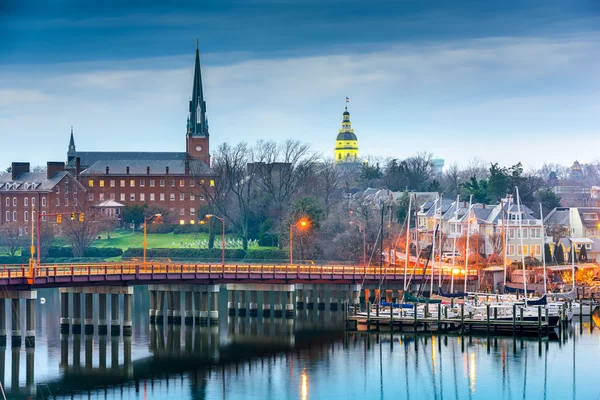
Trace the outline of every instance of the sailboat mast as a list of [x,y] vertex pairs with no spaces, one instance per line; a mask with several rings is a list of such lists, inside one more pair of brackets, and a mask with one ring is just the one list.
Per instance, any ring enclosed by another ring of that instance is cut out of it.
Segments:
[[[442,283],[442,263],[441,259],[442,253],[442,236],[443,232],[439,232],[438,245],[438,291],[440,287],[441,289]],[[443,195],[444,194],[440,195],[440,206],[439,210],[440,212],[439,216],[438,229],[442,227],[442,211],[443,199]]]
[[524,250],[522,224],[521,206],[520,195],[519,197],[518,187],[515,187],[516,191],[517,201],[517,207],[519,226],[519,232],[521,248],[522,267],[523,281],[525,297],[525,307],[527,307],[527,284],[525,264],[525,254]]
[[502,231],[501,229],[503,256],[503,291],[506,286],[507,268],[507,256],[506,235],[505,208],[505,204],[503,200],[501,204],[502,224]]
[[544,292],[546,295],[547,291],[547,273],[546,269],[545,250],[545,235],[543,219],[543,212],[542,205],[541,203],[539,204],[540,208],[541,228],[541,249],[543,266],[544,282]]
[[458,231],[457,233],[458,221],[458,212],[460,197],[458,194],[455,205],[454,229],[453,248],[452,261],[451,282],[451,286],[450,293],[454,293],[454,274],[456,254],[456,246]]
[[404,269],[404,273],[403,288],[405,292],[407,288],[407,272],[410,255],[410,229],[411,211],[412,199],[412,195],[409,195],[409,202],[407,215],[406,248],[406,256]]
[[434,282],[435,258],[436,230],[437,226],[436,223],[437,205],[439,200],[439,196],[434,203],[433,207],[434,209],[434,216],[433,220],[434,220],[433,226],[432,243],[431,253],[433,256],[431,272],[430,295],[430,297],[433,293]]
[[470,195],[469,201],[469,205],[467,215],[467,226],[466,249],[465,267],[464,290],[465,294],[467,291],[468,269],[469,255],[469,251],[470,229],[470,219],[471,219],[470,215],[472,204],[472,195]]

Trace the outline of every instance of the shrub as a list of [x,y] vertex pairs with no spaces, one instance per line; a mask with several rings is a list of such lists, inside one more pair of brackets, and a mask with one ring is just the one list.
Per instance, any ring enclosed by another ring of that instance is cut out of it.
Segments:
[[146,232],[149,233],[154,233],[165,234],[173,232],[176,227],[178,227],[178,225],[174,224],[148,224]]
[[206,225],[201,224],[193,225],[190,224],[186,225],[179,225],[174,228],[173,233],[176,234],[180,234],[201,233],[208,232],[208,226]]
[[246,259],[251,260],[287,260],[289,257],[289,253],[285,251],[278,249],[249,249],[246,254]]
[[[90,247],[85,250],[84,255],[85,258],[91,257],[100,258],[98,259],[121,256],[123,254],[123,250],[119,248],[113,247]],[[48,258],[73,258],[74,256],[72,247],[65,246],[59,247],[54,246],[49,248],[48,253]]]
[[[147,249],[147,258],[168,258],[172,260],[187,260],[192,261],[198,259],[202,259],[221,260],[221,249],[216,248],[212,249],[199,249],[187,248],[183,249],[177,248],[172,249],[168,248],[154,248],[150,249]],[[246,252],[241,249],[225,249],[225,258],[228,260],[241,260],[245,258]],[[129,248],[123,253],[123,257],[129,258],[136,257],[143,257],[143,248]]]

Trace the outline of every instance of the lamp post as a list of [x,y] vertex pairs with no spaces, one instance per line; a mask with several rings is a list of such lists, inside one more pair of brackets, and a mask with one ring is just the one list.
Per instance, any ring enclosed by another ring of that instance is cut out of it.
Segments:
[[[289,251],[290,265],[294,264],[293,263],[293,229],[294,223],[291,223],[289,227]],[[305,219],[302,219],[298,221],[297,220],[296,225],[300,228],[306,228],[309,226],[309,222]]]
[[147,222],[151,221],[152,219],[161,217],[161,214],[155,214],[149,217],[144,217],[144,228],[143,249],[143,263],[145,266],[146,262],[147,240]]
[[222,225],[222,264],[224,267],[225,263],[225,228],[224,217],[219,217],[213,214],[208,214],[207,213],[206,218],[210,218],[209,219],[213,217],[221,221]]

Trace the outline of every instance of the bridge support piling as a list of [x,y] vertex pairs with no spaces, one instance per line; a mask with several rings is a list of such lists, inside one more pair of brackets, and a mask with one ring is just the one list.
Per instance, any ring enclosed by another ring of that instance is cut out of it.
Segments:
[[333,290],[332,289],[330,300],[330,311],[337,311],[338,309],[338,302],[337,291]]
[[156,322],[156,318],[157,300],[157,291],[152,289],[149,291],[150,297],[149,320],[149,324],[153,324]]
[[299,288],[296,292],[296,308],[300,310],[304,308],[304,304],[303,291],[300,289]]
[[209,315],[209,320],[211,325],[217,325],[219,320],[218,304],[218,300],[220,288],[219,285],[211,285],[208,287],[211,294],[211,307]]
[[324,290],[318,290],[317,304],[318,310],[325,310],[325,305]]
[[104,293],[100,293],[98,297],[98,306],[99,314],[98,327],[98,331],[99,335],[106,335],[108,330],[107,325],[107,295]]
[[72,329],[72,333],[77,334],[81,333],[81,293],[77,292],[72,293],[73,304],[73,308]]
[[20,319],[21,309],[20,304],[20,300],[20,298],[12,299],[12,313],[11,338],[13,347],[21,347],[21,340]]
[[35,347],[35,299],[26,299],[26,316],[25,347]]
[[274,317],[277,318],[281,318],[283,314],[282,297],[282,292],[280,291],[276,291],[275,294],[274,313]]
[[119,295],[112,293],[111,296],[111,336],[120,336],[121,327],[120,326],[119,303]]
[[6,313],[5,300],[4,298],[0,298],[0,346],[4,346],[6,343]]
[[314,291],[312,290],[307,290],[306,304],[306,308],[310,310],[314,309]]
[[201,306],[200,317],[199,317],[201,325],[202,324],[208,324],[209,319],[208,304],[208,300],[209,296],[207,291],[203,291],[202,293]]
[[90,369],[92,368],[93,360],[93,335],[85,335],[84,338],[84,352],[85,356],[84,363],[85,368],[89,370]]
[[270,317],[271,313],[270,295],[270,291],[263,291],[263,297],[262,312],[262,316],[265,317]]
[[177,290],[171,292],[173,295],[173,324],[176,325],[181,325],[182,321],[181,304],[181,292]]
[[156,292],[156,298],[157,300],[155,310],[155,323],[161,325],[165,324],[164,323],[163,308],[165,291],[159,290],[157,291]]
[[173,324],[174,318],[173,320],[174,300],[174,292],[172,291],[168,291],[166,292],[167,302],[167,310],[166,314],[167,318],[167,324]]
[[235,302],[236,300],[235,290],[228,287],[227,290],[228,299],[227,308],[228,312],[228,316],[235,316],[236,314]]
[[35,374],[35,350],[32,348],[28,348],[26,351],[26,388],[29,392],[29,393],[33,395],[32,397],[36,395],[36,388],[34,380]]
[[61,305],[61,316],[59,320],[60,328],[60,333],[65,334],[69,334],[69,294],[70,293],[62,292],[60,293]]
[[99,335],[99,357],[98,355],[99,363],[99,368],[103,370],[107,369],[106,368],[107,362],[107,340],[105,335],[101,335],[100,337]]
[[194,292],[194,308],[195,322],[198,326],[200,323],[201,301],[201,292]]
[[132,320],[133,294],[124,294],[123,321],[123,336],[132,336]]
[[13,346],[12,350],[12,354],[11,383],[11,389],[14,388],[18,390],[20,378],[20,349]]
[[93,334],[94,330],[93,311],[93,293],[85,293],[85,308],[84,331],[85,334]]
[[193,292],[189,291],[186,291],[184,295],[185,295],[185,300],[184,319],[184,323],[189,326],[193,325],[194,320],[193,301]]
[[285,316],[287,318],[294,318],[294,314],[293,291],[287,291],[286,294]]
[[251,289],[250,294],[249,313],[250,317],[258,317],[258,313],[257,290],[252,290]]
[[241,317],[245,317],[247,312],[246,303],[246,292],[247,291],[244,290],[240,291],[240,302],[238,302],[238,316]]

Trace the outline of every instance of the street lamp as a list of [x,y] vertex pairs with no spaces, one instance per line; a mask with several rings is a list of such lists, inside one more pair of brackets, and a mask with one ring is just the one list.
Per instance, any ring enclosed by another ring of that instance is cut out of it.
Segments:
[[[291,223],[289,229],[289,251],[290,265],[294,264],[293,263],[293,227],[294,223]],[[297,228],[303,229],[308,228],[310,224],[308,220],[303,218],[295,223],[299,227]]]
[[210,218],[209,219],[213,217],[221,221],[222,225],[222,264],[224,268],[225,262],[225,228],[224,217],[219,217],[213,214],[208,214],[207,213],[206,218]]
[[147,240],[147,223],[153,219],[155,218],[159,218],[163,215],[159,214],[155,214],[149,217],[144,217],[144,228],[143,249],[143,263],[145,266],[146,262]]
[[365,274],[366,272],[366,229],[363,229],[361,222],[359,221],[353,222],[355,221],[351,221],[350,224],[354,224],[358,225],[359,229],[360,230],[358,231],[363,233],[363,267],[365,270]]

